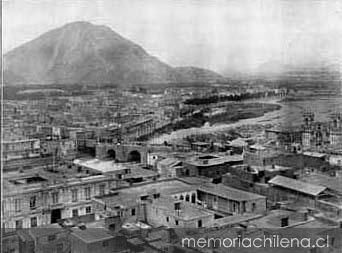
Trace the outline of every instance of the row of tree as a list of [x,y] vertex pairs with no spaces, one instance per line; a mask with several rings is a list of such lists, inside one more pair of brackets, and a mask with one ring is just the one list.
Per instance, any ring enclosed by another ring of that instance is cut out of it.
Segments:
[[217,95],[217,94],[204,97],[191,98],[185,101],[184,103],[188,105],[202,105],[221,102],[230,101],[241,101],[249,99],[253,99],[265,97],[269,97],[278,96],[279,94],[278,92],[274,91],[264,91],[262,92],[253,92],[255,93],[248,92],[240,94],[223,95]]

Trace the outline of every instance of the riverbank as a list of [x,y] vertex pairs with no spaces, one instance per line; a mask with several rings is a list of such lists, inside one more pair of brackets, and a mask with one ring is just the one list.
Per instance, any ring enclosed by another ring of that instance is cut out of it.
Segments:
[[184,137],[204,131],[209,132],[211,128],[214,132],[216,128],[218,128],[236,123],[245,120],[253,119],[262,117],[266,114],[277,111],[281,109],[281,105],[275,101],[269,103],[265,102],[262,103],[258,102],[238,103],[240,102],[230,103],[225,109],[223,113],[211,115],[207,113],[201,112],[195,114],[190,117],[168,125],[162,129],[160,129],[158,133],[157,131],[158,137],[154,137],[148,142],[153,143],[160,143],[174,139],[184,138]]

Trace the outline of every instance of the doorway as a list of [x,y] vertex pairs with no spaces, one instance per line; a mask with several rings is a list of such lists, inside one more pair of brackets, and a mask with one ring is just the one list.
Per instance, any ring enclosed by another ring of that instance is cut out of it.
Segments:
[[51,211],[51,224],[57,223],[59,219],[60,221],[61,217],[61,209],[55,209]]

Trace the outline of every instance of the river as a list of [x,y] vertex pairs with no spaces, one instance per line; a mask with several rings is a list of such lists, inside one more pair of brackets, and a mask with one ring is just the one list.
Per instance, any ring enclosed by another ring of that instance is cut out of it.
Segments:
[[326,97],[314,97],[316,98],[309,97],[296,101],[290,101],[282,102],[272,99],[263,99],[248,101],[245,103],[255,102],[277,104],[281,105],[281,109],[266,113],[262,117],[243,119],[233,123],[223,123],[211,125],[205,124],[204,126],[178,130],[168,134],[163,134],[150,140],[149,143],[160,144],[165,141],[169,142],[173,140],[184,138],[191,135],[225,131],[229,129],[239,127],[245,125],[264,125],[268,124],[288,126],[294,126],[302,124],[302,113],[306,110],[310,110],[315,113],[315,119],[319,121],[327,121],[332,113],[337,112],[342,112],[342,96],[330,97],[324,96]]

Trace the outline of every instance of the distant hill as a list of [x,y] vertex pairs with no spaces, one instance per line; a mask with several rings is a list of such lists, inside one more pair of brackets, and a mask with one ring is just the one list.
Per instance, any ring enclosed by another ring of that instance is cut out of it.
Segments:
[[142,47],[119,35],[108,27],[96,25],[86,22],[74,22],[48,32],[31,41],[16,48],[4,55],[4,85],[19,84],[73,84],[77,83],[96,84],[106,84],[110,83],[122,85],[129,84],[181,83],[204,82],[212,82],[225,80],[221,75],[209,70],[192,67],[182,67],[174,68],[147,53]]

